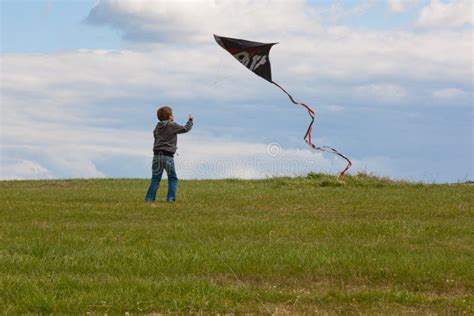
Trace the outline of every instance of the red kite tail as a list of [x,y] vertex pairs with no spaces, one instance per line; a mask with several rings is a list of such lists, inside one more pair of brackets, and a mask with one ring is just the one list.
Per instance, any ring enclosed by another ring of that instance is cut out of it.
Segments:
[[275,85],[283,91],[289,98],[292,103],[303,107],[306,109],[311,119],[311,120],[304,137],[304,141],[313,149],[317,151],[321,151],[331,153],[339,156],[347,161],[347,164],[344,170],[340,172],[339,177],[343,177],[346,172],[352,165],[352,163],[350,159],[333,148],[328,146],[323,146],[319,147],[312,143],[312,130],[315,119],[315,111],[304,103],[295,101],[293,97],[282,87],[274,81],[270,81]]

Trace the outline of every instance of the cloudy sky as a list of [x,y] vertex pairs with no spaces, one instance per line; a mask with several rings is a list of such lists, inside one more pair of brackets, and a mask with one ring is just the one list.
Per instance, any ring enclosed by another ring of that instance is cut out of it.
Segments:
[[271,51],[273,78],[300,100],[314,107],[317,113],[314,135],[316,144],[333,146],[353,160],[352,174],[364,171],[400,179],[431,182],[473,181],[473,5],[470,0],[448,1],[435,0],[343,1],[181,1],[9,1],[1,0],[1,179],[126,177],[145,178],[150,175],[153,137],[157,107],[171,104],[178,122],[185,123],[188,113],[195,116],[195,126],[191,133],[180,136],[176,160],[180,178],[258,178],[282,175],[303,175],[311,171],[336,173],[344,167],[344,162],[331,155],[312,152],[302,140],[309,119],[304,110],[293,105],[281,91],[245,69],[214,42],[213,34],[265,42],[279,42]]

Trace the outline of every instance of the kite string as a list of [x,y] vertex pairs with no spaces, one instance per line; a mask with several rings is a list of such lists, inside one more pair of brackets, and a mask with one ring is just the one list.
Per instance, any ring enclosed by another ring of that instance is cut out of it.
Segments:
[[347,161],[347,164],[344,170],[340,172],[339,177],[344,176],[345,172],[353,165],[350,159],[333,148],[328,146],[323,146],[319,147],[315,146],[312,142],[312,129],[315,119],[315,114],[314,110],[304,103],[295,101],[293,97],[282,87],[278,83],[270,81],[279,88],[289,97],[290,101],[296,105],[302,106],[307,110],[310,117],[311,117],[311,121],[304,137],[305,142],[312,148],[317,151],[322,151],[334,154],[339,156]]

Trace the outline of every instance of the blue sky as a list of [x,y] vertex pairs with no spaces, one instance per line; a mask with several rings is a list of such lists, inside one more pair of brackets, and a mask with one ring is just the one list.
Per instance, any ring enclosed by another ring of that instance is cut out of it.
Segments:
[[2,32],[1,53],[51,52],[84,48],[96,48],[119,49],[123,46],[119,32],[106,28],[98,28],[82,22],[96,1],[1,1]]
[[[19,179],[97,177],[148,177],[151,157],[152,131],[156,122],[155,111],[161,105],[173,105],[178,121],[184,123],[188,113],[194,113],[196,124],[191,134],[180,136],[177,160],[178,170],[182,178],[256,178],[281,175],[303,175],[311,171],[336,173],[344,163],[329,155],[311,152],[302,140],[308,120],[307,113],[289,102],[284,94],[237,63],[213,41],[212,34],[278,43],[271,51],[273,77],[298,99],[314,107],[318,114],[314,131],[317,144],[333,146],[354,160],[353,173],[364,171],[400,179],[431,182],[465,181],[473,178],[473,126],[472,3],[468,1],[391,1],[303,1],[270,3],[266,1],[206,2],[100,1],[1,1],[2,110],[1,157],[1,179]],[[272,146],[277,146],[278,155],[268,153]]]

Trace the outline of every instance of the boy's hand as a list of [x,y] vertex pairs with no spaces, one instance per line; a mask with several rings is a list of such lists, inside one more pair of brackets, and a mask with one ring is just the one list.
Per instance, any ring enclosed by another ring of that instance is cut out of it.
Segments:
[[189,120],[193,120],[193,118],[192,114],[189,114]]

